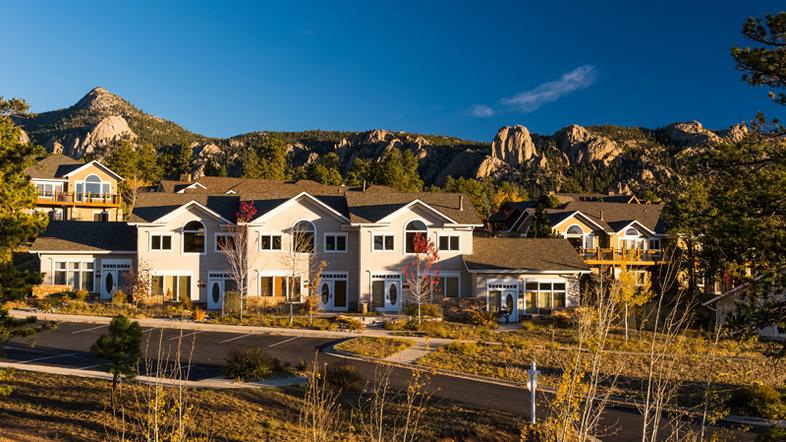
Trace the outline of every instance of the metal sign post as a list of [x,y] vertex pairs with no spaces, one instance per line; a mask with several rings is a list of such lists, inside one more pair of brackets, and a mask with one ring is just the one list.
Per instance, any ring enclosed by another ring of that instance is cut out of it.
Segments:
[[536,423],[536,396],[537,380],[537,376],[541,371],[537,370],[535,362],[533,360],[531,368],[528,371],[529,381],[528,383],[531,394],[531,423],[534,424]]

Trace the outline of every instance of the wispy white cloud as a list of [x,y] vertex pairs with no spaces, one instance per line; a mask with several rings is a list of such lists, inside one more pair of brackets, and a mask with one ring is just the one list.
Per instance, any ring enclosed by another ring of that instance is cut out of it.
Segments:
[[470,109],[470,113],[477,117],[489,117],[502,112],[511,112],[526,113],[534,111],[544,104],[555,101],[563,96],[578,90],[591,86],[596,80],[596,71],[593,65],[584,65],[565,73],[558,79],[543,83],[533,88],[499,100],[496,105],[492,106],[477,104]]

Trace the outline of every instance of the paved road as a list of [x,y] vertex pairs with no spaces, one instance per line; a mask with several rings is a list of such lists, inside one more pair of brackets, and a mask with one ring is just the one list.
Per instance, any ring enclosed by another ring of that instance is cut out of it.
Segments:
[[[180,342],[182,364],[189,367],[190,379],[199,380],[222,376],[223,361],[229,349],[239,347],[261,347],[284,362],[294,365],[302,362],[309,363],[317,350],[336,341],[332,339],[261,334],[242,334],[154,328],[145,328],[143,350],[145,359],[158,360],[177,360],[177,343]],[[56,329],[40,333],[35,336],[35,345],[31,348],[25,339],[17,338],[8,343],[4,350],[6,360],[89,370],[106,370],[105,362],[90,354],[89,347],[107,330],[107,326],[81,323],[60,323]],[[472,380],[440,375],[434,375],[429,385],[434,399],[461,402],[471,406],[500,411],[527,418],[529,414],[529,392],[523,389]],[[615,424],[616,434],[603,439],[618,441],[640,441],[641,417],[637,411],[620,408],[612,408],[606,411],[606,424]],[[394,368],[391,376],[393,385],[404,386],[410,374],[408,369]],[[376,364],[359,361],[351,361],[367,379],[373,379]],[[329,364],[342,363],[347,361],[321,352],[318,360]],[[143,374],[151,374],[160,369],[155,362],[142,368]],[[748,433],[735,433],[735,440],[753,440],[755,435]],[[545,411],[545,406],[541,406],[538,415]]]

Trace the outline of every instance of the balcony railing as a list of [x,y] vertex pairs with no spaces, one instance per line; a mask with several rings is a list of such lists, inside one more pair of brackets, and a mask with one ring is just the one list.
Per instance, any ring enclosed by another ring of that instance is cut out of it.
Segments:
[[614,262],[660,262],[663,257],[662,251],[657,249],[640,249],[610,248],[592,248],[588,249],[582,248],[578,250],[584,261]]
[[49,204],[77,206],[92,206],[109,207],[113,206],[120,207],[120,199],[119,195],[111,194],[72,193],[65,192],[37,192],[37,204]]

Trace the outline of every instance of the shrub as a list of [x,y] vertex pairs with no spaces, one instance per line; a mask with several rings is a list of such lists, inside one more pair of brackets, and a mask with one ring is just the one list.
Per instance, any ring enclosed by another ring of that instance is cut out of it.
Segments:
[[521,321],[522,330],[529,331],[536,329],[537,327],[533,322],[528,320],[523,320],[525,321]]
[[241,300],[240,293],[236,291],[228,291],[224,294],[223,301],[223,310],[224,314],[239,314],[241,306]]
[[353,331],[357,331],[365,329],[365,324],[360,320],[344,315],[339,315],[336,319],[336,323],[340,326],[349,330]]
[[479,354],[481,350],[480,346],[474,342],[454,342],[445,346],[445,351],[458,355],[469,357],[475,356]]
[[281,364],[279,360],[267,354],[260,348],[253,347],[251,348],[232,348],[225,359],[225,374],[236,381],[255,381],[270,377],[273,371],[281,368]]
[[404,319],[398,319],[396,320],[389,320],[383,322],[383,329],[391,331],[403,331],[407,328],[408,321]]
[[776,389],[770,386],[761,384],[757,384],[739,389],[734,392],[730,398],[728,404],[733,413],[770,419],[782,419],[786,418],[786,403],[782,394]]
[[192,316],[195,321],[200,322],[204,321],[206,316],[206,312],[203,310],[197,307],[193,312]]
[[497,319],[497,315],[493,312],[481,311],[473,310],[468,313],[467,322],[472,325],[487,327],[495,329],[499,326]]
[[786,428],[780,428],[776,426],[771,426],[768,431],[759,434],[756,438],[756,442],[779,442],[786,441]]
[[192,301],[189,296],[184,293],[181,293],[179,300],[184,310],[189,310],[189,311],[193,309],[193,305]]
[[118,306],[126,304],[127,300],[127,294],[122,290],[116,290],[112,295],[112,301],[111,301],[113,305],[118,305]]
[[361,387],[362,377],[356,367],[347,363],[343,363],[341,364],[328,366],[326,372],[326,379],[329,384],[336,388],[343,390],[357,390]]
[[[422,316],[426,317],[441,318],[443,317],[443,311],[441,305],[437,304],[429,303],[425,303],[420,305]],[[407,315],[417,317],[418,313],[418,304],[409,304],[407,307]]]
[[89,297],[89,293],[87,290],[81,289],[77,291],[76,291],[74,295],[75,300],[84,302],[87,301],[88,297]]

